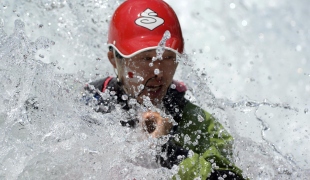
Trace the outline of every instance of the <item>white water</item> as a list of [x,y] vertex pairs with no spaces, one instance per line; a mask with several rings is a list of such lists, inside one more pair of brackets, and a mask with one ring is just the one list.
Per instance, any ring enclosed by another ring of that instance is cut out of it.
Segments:
[[[116,122],[119,114],[103,115],[80,103],[84,84],[95,79],[113,74],[111,67],[106,58],[107,47],[105,45],[107,28],[109,18],[119,3],[115,1],[92,1],[38,0],[16,1],[1,0],[0,5],[0,20],[1,24],[0,37],[0,83],[0,179],[103,179],[150,179],[170,177],[174,171],[158,168],[149,160],[153,151],[147,148],[151,142],[141,137],[141,133],[120,127]],[[309,133],[310,129],[309,114],[305,113],[309,107],[310,78],[309,53],[309,22],[307,22],[309,1],[250,1],[216,1],[197,0],[193,2],[178,2],[170,0],[168,1],[176,11],[180,19],[186,42],[186,51],[195,64],[191,67],[191,61],[179,69],[177,77],[188,84],[193,99],[208,111],[213,112],[236,139],[235,157],[237,165],[243,169],[245,174],[254,179],[307,179],[310,174]],[[100,125],[91,125],[88,121],[100,122]]]

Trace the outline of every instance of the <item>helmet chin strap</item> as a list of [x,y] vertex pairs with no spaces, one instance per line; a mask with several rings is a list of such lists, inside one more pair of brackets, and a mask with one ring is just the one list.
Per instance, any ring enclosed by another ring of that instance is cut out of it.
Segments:
[[[123,83],[120,83],[120,81],[118,77],[118,72],[117,74],[114,67],[114,73],[115,73],[117,77],[117,82],[121,84]],[[115,50],[113,47],[113,55],[116,63],[116,59],[117,59]],[[116,69],[117,69],[117,68],[116,67]]]
[[[122,89],[123,89],[126,94],[129,95],[128,91],[127,90],[123,84],[120,80],[118,76],[118,73],[115,72],[115,68],[114,71],[117,77],[117,83],[121,88]],[[114,59],[116,60],[117,59],[116,52],[115,48],[114,47],[112,52],[113,52]]]
[[[116,69],[118,68],[114,68],[114,71],[115,74],[117,79],[117,84],[122,87],[123,85],[123,83],[121,83],[119,78],[118,75],[118,74],[115,70]],[[116,62],[116,60],[117,59],[114,47],[112,53],[113,51],[113,55]]]

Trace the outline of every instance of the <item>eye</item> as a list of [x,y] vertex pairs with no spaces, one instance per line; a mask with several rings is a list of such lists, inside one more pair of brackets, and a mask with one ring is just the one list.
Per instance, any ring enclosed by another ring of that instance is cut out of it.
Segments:
[[152,57],[143,57],[142,60],[149,61],[153,60],[152,59]]
[[175,60],[175,56],[164,56],[163,59],[166,60]]

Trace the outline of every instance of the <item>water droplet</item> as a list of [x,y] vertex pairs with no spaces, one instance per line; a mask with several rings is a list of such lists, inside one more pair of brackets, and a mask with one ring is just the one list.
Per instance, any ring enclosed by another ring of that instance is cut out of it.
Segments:
[[157,48],[156,51],[156,57],[153,57],[152,61],[160,60],[164,59],[162,57],[163,52],[164,54],[165,49],[165,45],[167,40],[171,38],[171,35],[169,31],[168,30],[164,33],[163,37],[159,43]]
[[137,104],[137,100],[135,99],[130,99],[128,103],[130,104],[128,105],[132,105]]
[[166,40],[171,38],[171,34],[170,31],[166,30],[164,34],[163,39],[165,39]]
[[138,90],[141,91],[144,89],[144,85],[142,84],[141,83],[138,87]]
[[243,26],[247,26],[248,22],[245,20],[243,20],[242,23]]
[[153,62],[148,64],[150,65],[148,66],[153,67]]
[[170,88],[171,86],[171,89],[175,89],[176,87],[176,85],[175,84],[171,84]]
[[309,108],[305,108],[304,111],[305,114],[307,114],[309,110],[307,109]]
[[126,95],[122,95],[122,100],[128,100],[128,96]]
[[199,122],[203,122],[204,120],[204,118],[200,115],[198,115],[198,120]]
[[105,113],[106,112],[109,110],[109,107],[107,106],[103,106],[102,109]]
[[161,72],[160,71],[159,69],[155,69],[154,72],[155,75],[157,75]]
[[175,108],[175,112],[179,112],[179,109],[177,108]]
[[140,76],[136,76],[136,77],[138,80],[138,82],[142,81],[141,82],[145,79],[144,78]]
[[237,6],[233,3],[230,3],[230,8],[233,9]]
[[188,157],[192,157],[195,153],[191,150],[189,150],[188,155]]
[[44,55],[40,54],[39,55],[40,58],[44,58]]
[[295,51],[301,51],[302,50],[302,46],[298,45],[297,45],[295,49],[297,50]]

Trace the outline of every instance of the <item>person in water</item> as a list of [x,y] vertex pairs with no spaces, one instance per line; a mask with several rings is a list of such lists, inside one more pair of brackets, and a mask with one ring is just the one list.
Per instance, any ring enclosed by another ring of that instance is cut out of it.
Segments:
[[[186,86],[181,82],[172,79],[178,66],[178,56],[182,55],[184,47],[184,40],[178,19],[174,11],[168,4],[161,0],[125,0],[115,11],[110,22],[108,37],[108,44],[109,50],[107,54],[109,60],[115,70],[117,77],[107,77],[86,85],[86,90],[92,93],[98,104],[97,112],[109,113],[114,110],[117,105],[126,112],[130,112],[124,119],[120,120],[121,125],[134,128],[141,127],[153,138],[160,138],[165,136],[169,139],[161,148],[161,155],[157,155],[157,160],[162,167],[171,168],[175,165],[179,165],[179,172],[172,178],[191,179],[197,178],[206,179],[217,179],[221,177],[225,179],[243,179],[242,171],[233,164],[231,160],[233,139],[216,119],[208,113],[185,98]],[[137,105],[144,108],[144,112],[133,115],[132,111]]]

